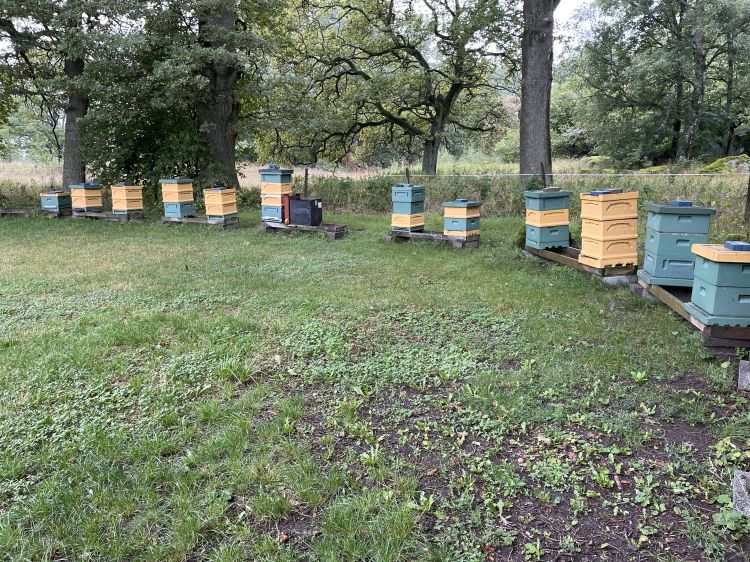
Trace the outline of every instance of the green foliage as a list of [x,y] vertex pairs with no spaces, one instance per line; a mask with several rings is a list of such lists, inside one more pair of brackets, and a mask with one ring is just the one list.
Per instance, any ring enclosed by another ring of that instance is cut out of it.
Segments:
[[715,161],[700,169],[701,172],[710,173],[733,173],[747,171],[750,169],[750,157],[746,154],[742,154],[737,156],[732,156],[716,159]]

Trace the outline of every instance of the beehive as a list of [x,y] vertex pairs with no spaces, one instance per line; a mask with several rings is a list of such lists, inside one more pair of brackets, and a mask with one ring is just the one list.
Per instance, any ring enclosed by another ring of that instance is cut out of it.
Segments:
[[74,211],[103,211],[102,192],[102,188],[98,181],[93,181],[80,184],[74,184],[70,186],[71,194],[72,207]]
[[691,250],[693,244],[704,244],[708,242],[710,218],[715,211],[709,208],[693,206],[691,201],[674,201],[667,205],[646,204],[648,215],[644,262],[642,269],[638,273],[639,278],[649,284],[667,286],[682,286],[689,287],[693,285],[695,257]]
[[685,310],[693,317],[706,325],[735,326],[750,326],[750,244],[727,242],[723,245],[698,244],[692,245],[692,251],[695,256],[694,282],[690,302],[685,304]]
[[393,186],[391,191],[393,208],[391,218],[391,226],[392,230],[414,232],[420,232],[424,230],[425,214],[425,187],[421,185],[407,184],[399,184]]
[[51,192],[40,193],[40,201],[42,210],[47,212],[58,213],[67,211],[69,212],[72,208],[72,202],[70,193],[58,191],[49,191]]
[[581,249],[578,261],[583,264],[599,268],[620,265],[637,265],[637,222],[638,212],[637,208],[638,192],[622,192],[618,190],[604,190],[580,194],[582,226]]
[[267,168],[259,170],[261,185],[261,220],[267,222],[284,222],[284,215],[283,196],[292,193],[292,169],[282,169],[277,164],[270,163]]
[[570,237],[569,230],[569,205],[571,192],[552,187],[541,190],[530,190],[524,192],[526,211],[526,246],[538,249],[545,249],[569,246]]
[[478,236],[480,233],[481,202],[464,199],[456,199],[442,204],[444,211],[444,235],[452,237],[463,238]]
[[179,177],[181,178],[161,179],[160,182],[162,193],[162,199],[164,211],[164,216],[170,218],[181,218],[194,217],[196,214],[193,191],[193,179]]
[[117,214],[131,215],[134,214],[142,214],[144,210],[143,197],[143,186],[131,185],[121,182],[111,187],[112,203],[112,213]]
[[214,218],[219,219],[225,219],[237,216],[237,206],[236,189],[217,186],[209,189],[204,189],[204,200],[206,212],[206,216],[210,219]]

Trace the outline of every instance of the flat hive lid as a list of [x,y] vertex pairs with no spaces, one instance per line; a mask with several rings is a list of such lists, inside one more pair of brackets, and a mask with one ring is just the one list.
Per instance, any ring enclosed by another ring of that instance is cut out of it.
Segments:
[[182,177],[177,177],[179,178],[161,179],[159,181],[160,184],[172,184],[189,183],[193,183],[194,180],[190,178]]
[[532,190],[524,191],[524,196],[528,198],[538,199],[551,198],[568,197],[571,195],[571,191],[559,189],[554,190]]
[[442,207],[446,207],[469,208],[482,206],[480,201],[474,201],[466,199],[457,199],[442,203]]
[[[716,212],[715,209],[706,207],[681,205],[676,205],[673,202],[669,204],[663,204],[647,203],[645,207],[647,211],[660,214],[698,215],[712,215]],[[679,203],[688,203],[682,201]]]
[[[580,200],[599,201],[612,201],[625,200],[638,199],[639,195],[639,192],[621,192],[599,191],[588,193],[580,193]],[[598,193],[598,195],[594,194]]]
[[746,250],[731,250],[721,244],[692,244],[691,249],[692,253],[714,262],[727,263],[750,263],[750,251]]

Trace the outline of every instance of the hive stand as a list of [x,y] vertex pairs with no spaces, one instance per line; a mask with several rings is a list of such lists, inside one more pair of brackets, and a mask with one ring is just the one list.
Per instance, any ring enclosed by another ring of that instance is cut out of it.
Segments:
[[347,233],[347,229],[346,225],[332,224],[322,224],[317,226],[286,224],[280,222],[262,221],[261,232],[268,233],[284,231],[319,232],[324,232],[326,235],[326,240],[331,241],[343,238]]
[[623,277],[630,277],[636,274],[638,267],[635,265],[615,265],[600,268],[586,265],[578,261],[580,253],[580,249],[571,247],[553,248],[547,249],[537,249],[526,245],[525,250],[529,253],[540,258],[567,266],[580,271],[587,272],[602,278]]
[[208,226],[225,230],[240,229],[239,217],[234,217],[228,218],[223,220],[219,219],[209,218],[205,216],[187,217],[170,217],[162,216],[161,221],[162,224],[194,224]]
[[648,293],[667,306],[684,319],[691,323],[699,331],[701,342],[715,354],[721,356],[733,356],[736,348],[750,348],[750,327],[707,326],[692,316],[685,309],[684,305],[691,300],[692,287],[667,287],[656,285],[651,285],[639,278],[638,283]]
[[386,238],[386,242],[405,242],[409,240],[424,240],[451,244],[454,249],[475,249],[479,247],[480,243],[480,235],[471,235],[463,237],[448,236],[440,232],[415,232],[392,230]]
[[36,207],[29,208],[0,208],[0,217],[5,216],[39,215],[47,215],[54,218],[70,217],[72,212],[71,209],[66,209],[55,211],[50,211]]
[[145,222],[145,213],[116,214],[116,213],[105,211],[73,211],[72,217],[77,219],[84,218],[88,218],[98,220],[105,220],[115,222]]

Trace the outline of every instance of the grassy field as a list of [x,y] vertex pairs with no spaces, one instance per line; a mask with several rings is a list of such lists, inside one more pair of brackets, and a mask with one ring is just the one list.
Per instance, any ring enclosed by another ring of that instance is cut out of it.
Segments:
[[257,213],[243,213],[240,231],[32,218],[0,218],[0,551],[4,558],[71,560],[475,561],[595,559],[622,560],[747,560],[750,525],[730,511],[730,475],[735,468],[750,469],[750,403],[734,389],[736,365],[711,360],[688,325],[662,306],[642,300],[626,288],[608,289],[584,274],[521,257],[511,244],[522,219],[483,219],[481,250],[460,252],[428,244],[385,244],[386,216],[329,215],[354,229],[346,239],[331,244],[319,237],[262,235],[257,230]]

